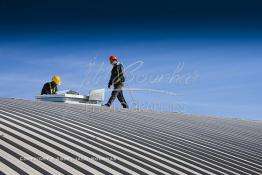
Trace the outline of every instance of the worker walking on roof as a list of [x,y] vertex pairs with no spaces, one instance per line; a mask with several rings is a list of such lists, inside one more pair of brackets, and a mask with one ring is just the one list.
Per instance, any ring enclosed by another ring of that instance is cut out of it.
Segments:
[[48,82],[44,84],[43,89],[42,87],[41,95],[48,94],[57,94],[55,93],[59,90],[57,90],[57,86],[61,84],[61,78],[58,76],[56,75],[52,77],[52,82]]
[[109,100],[105,106],[109,107],[111,106],[113,102],[116,98],[117,97],[123,107],[124,108],[128,108],[128,106],[123,94],[123,90],[122,89],[124,85],[125,80],[124,71],[123,65],[119,62],[118,61],[116,56],[110,56],[109,59],[110,62],[113,66],[111,73],[111,77],[108,84],[108,88],[109,88],[113,85],[114,86],[114,90],[112,92],[111,96]]

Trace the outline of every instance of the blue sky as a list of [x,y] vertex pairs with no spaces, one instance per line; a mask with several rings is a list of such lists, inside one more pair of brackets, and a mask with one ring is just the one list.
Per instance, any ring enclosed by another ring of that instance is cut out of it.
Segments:
[[[127,70],[127,75],[133,81],[128,82],[128,88],[136,88],[160,90],[177,93],[178,95],[174,95],[144,91],[132,91],[132,94],[126,92],[127,99],[131,103],[132,101],[131,94],[136,102],[143,104],[163,104],[165,110],[170,104],[174,105],[174,110],[180,110],[188,113],[260,119],[262,99],[261,91],[262,85],[260,81],[262,61],[262,41],[255,39],[246,39],[242,40],[214,38],[212,39],[169,38],[148,40],[132,40],[128,42],[124,40],[97,40],[93,41],[85,38],[80,39],[73,36],[69,39],[63,36],[56,38],[36,38],[24,39],[13,41],[5,41],[0,43],[0,56],[1,62],[0,81],[1,92],[0,96],[33,99],[35,95],[39,93],[43,84],[48,81],[52,75],[57,74],[61,76],[63,80],[63,85],[58,89],[72,89],[87,94],[90,89],[106,87],[109,76],[109,72],[111,68],[107,61],[107,56],[113,54],[119,56],[121,62],[127,67],[136,63]],[[181,71],[176,74],[181,78],[177,83],[174,79],[170,84],[170,77],[164,78],[162,81],[155,83],[150,82],[159,75],[172,74],[180,64]],[[98,71],[101,65],[103,72]],[[94,76],[102,80],[93,79]],[[97,72],[102,75],[97,76]],[[91,74],[87,72],[91,70]]]
[[[233,11],[228,5],[220,16],[208,10],[203,11],[201,3],[196,7],[189,7],[195,12],[202,11],[196,15],[180,11],[172,14],[172,9],[167,8],[167,12],[159,15],[153,10],[157,4],[150,9],[145,10],[139,9],[137,16],[132,16],[129,8],[118,20],[115,13],[108,16],[104,14],[95,17],[90,14],[77,13],[67,14],[69,7],[65,5],[64,9],[59,7],[60,13],[55,13],[56,6],[49,5],[46,9],[51,9],[51,13],[45,16],[46,11],[40,8],[41,13],[37,13],[35,9],[29,6],[25,13],[19,16],[19,4],[13,7],[17,14],[8,14],[9,4],[3,4],[7,13],[0,12],[1,17],[7,15],[10,22],[1,18],[3,26],[0,30],[0,58],[1,62],[0,69],[0,96],[31,99],[40,92],[43,84],[48,81],[55,74],[61,75],[63,83],[58,89],[72,89],[87,95],[90,89],[106,87],[111,67],[107,61],[109,55],[117,55],[126,68],[127,84],[126,89],[134,89],[125,93],[127,100],[131,105],[133,101],[145,107],[157,106],[155,110],[171,110],[176,111],[202,115],[207,115],[258,120],[262,120],[262,97],[261,93],[262,85],[261,79],[262,71],[262,42],[261,17],[251,7],[249,15],[253,13],[257,16],[245,16],[241,10],[245,6],[240,6]],[[162,80],[157,82],[151,82],[162,76]],[[77,10],[80,6],[74,5],[72,10]],[[111,94],[108,90],[106,100]],[[166,6],[160,6],[163,12]],[[182,6],[188,10],[187,6],[180,4]],[[142,12],[148,12],[151,16],[145,14]],[[139,22],[139,15],[143,16]],[[102,20],[107,16],[108,20]],[[210,20],[211,16],[216,20]],[[30,14],[30,10],[35,16]],[[156,19],[152,18],[155,14]]]

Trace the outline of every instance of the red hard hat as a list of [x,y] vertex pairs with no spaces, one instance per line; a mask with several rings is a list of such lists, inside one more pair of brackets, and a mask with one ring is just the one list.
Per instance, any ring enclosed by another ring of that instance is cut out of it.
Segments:
[[110,56],[109,58],[110,62],[112,62],[118,59],[117,58],[116,56]]

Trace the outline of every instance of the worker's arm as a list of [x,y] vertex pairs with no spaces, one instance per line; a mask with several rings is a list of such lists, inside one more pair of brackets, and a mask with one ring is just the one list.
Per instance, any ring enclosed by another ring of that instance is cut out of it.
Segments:
[[110,79],[108,83],[108,88],[110,88],[113,83],[114,75],[113,76],[113,71],[112,69]]
[[116,74],[113,81],[118,83],[123,82],[125,82],[124,73],[124,69],[122,64],[120,64],[116,66],[116,73],[114,74]]
[[49,87],[47,84],[45,84],[42,89],[41,94],[42,95],[46,94],[50,94]]

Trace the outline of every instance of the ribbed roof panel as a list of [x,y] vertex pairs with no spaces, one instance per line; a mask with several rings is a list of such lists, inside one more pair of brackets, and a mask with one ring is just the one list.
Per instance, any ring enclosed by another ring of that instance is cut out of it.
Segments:
[[74,175],[87,174],[173,174],[252,174],[262,174],[262,122],[248,121],[234,119],[194,116],[186,114],[150,112],[126,110],[111,110],[107,108],[59,103],[39,102],[23,100],[7,99],[1,98],[0,103],[0,120],[1,136],[0,165],[2,173],[11,175],[18,174],[70,174]]

